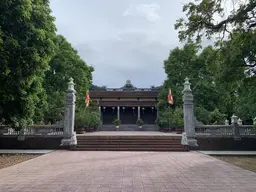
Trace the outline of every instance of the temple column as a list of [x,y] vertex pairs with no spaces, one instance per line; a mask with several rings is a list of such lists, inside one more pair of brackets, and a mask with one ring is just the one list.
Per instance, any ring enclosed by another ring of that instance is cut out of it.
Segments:
[[99,110],[100,116],[101,121],[102,121],[102,117],[101,106],[99,106]]
[[138,106],[138,119],[140,119],[140,106]]
[[117,110],[117,119],[121,120],[120,119],[120,107],[118,105]]

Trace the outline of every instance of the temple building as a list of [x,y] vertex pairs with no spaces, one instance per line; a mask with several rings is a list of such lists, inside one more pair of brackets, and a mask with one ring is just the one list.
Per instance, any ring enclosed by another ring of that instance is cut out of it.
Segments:
[[125,85],[120,88],[109,88],[95,87],[90,90],[90,95],[91,99],[94,104],[98,105],[99,109],[101,112],[101,116],[103,125],[113,124],[114,119],[120,119],[122,124],[136,124],[137,119],[142,119],[144,122],[144,124],[154,124],[157,117],[157,109],[156,111],[157,97],[160,89],[154,88],[137,88],[133,86],[130,80],[127,80]]

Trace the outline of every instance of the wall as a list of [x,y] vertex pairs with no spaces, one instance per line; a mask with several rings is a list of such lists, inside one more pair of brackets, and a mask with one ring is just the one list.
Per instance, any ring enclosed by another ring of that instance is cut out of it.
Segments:
[[28,137],[23,141],[19,141],[17,140],[17,136],[9,136],[7,137],[0,137],[0,149],[60,149],[60,145],[62,137],[61,136],[49,137]]
[[247,151],[251,151],[256,150],[256,138],[245,138],[239,141],[237,141],[232,138],[197,138],[197,141],[199,146],[199,150],[222,150],[222,151],[226,150],[243,151],[241,150]]

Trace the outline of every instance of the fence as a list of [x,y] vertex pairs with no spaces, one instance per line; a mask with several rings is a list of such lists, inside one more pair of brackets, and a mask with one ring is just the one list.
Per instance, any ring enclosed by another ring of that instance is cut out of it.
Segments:
[[10,127],[8,126],[0,125],[0,136],[21,136],[19,135],[28,136],[63,136],[63,125],[59,124],[61,125],[35,125],[29,126],[20,131],[16,131]]
[[195,129],[195,133],[196,137],[200,137],[219,138],[224,138],[222,137],[229,138],[237,137],[240,138],[256,138],[256,130],[253,125],[243,125],[233,124],[231,125],[204,125],[196,126]]

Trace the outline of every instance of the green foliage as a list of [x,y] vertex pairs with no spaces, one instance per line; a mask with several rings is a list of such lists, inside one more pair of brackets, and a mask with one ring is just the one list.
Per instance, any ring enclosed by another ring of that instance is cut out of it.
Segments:
[[236,115],[243,119],[252,119],[255,117],[256,111],[256,87],[255,89],[256,81],[256,77],[249,79],[248,80],[243,82],[239,87],[237,94],[239,95],[236,99]]
[[179,128],[183,128],[184,126],[183,110],[182,108],[175,108],[175,109],[172,114],[171,121],[172,124]]
[[[194,38],[199,41],[204,37],[209,38],[216,34],[220,34],[223,40],[223,35],[228,34],[230,35],[230,28],[237,31],[244,29],[247,31],[253,30],[255,28],[256,24],[254,19],[252,19],[254,15],[256,4],[255,0],[243,1],[236,1],[234,6],[232,6],[233,9],[228,16],[223,17],[224,14],[227,14],[225,7],[230,5],[226,4],[230,1],[216,0],[201,0],[197,1],[192,1],[188,3],[183,6],[183,10],[186,14],[186,18],[182,18],[178,19],[175,25],[175,29],[179,29],[179,38],[182,40],[190,40]],[[226,18],[221,21],[215,22],[216,17],[222,18]]]
[[183,104],[182,97],[182,91],[184,87],[183,83],[185,78],[189,77],[192,84],[193,93],[196,107],[200,107],[210,111],[213,110],[220,105],[222,105],[222,101],[220,98],[224,97],[224,93],[219,89],[214,82],[214,76],[212,70],[211,62],[215,56],[215,50],[211,47],[206,47],[200,54],[198,45],[192,43],[188,43],[182,48],[176,48],[170,51],[168,59],[164,61],[164,68],[167,75],[167,79],[164,83],[158,97],[158,103],[157,108],[160,114],[168,105],[167,99],[168,91],[168,84],[171,87],[174,99],[174,108],[178,107],[181,108]]
[[71,44],[67,42],[63,36],[60,35],[56,37],[55,42],[58,48],[57,52],[54,58],[50,61],[49,66],[50,64],[50,70],[46,72],[46,77],[44,82],[44,86],[46,90],[47,94],[48,109],[45,114],[46,119],[51,118],[55,119],[59,118],[59,114],[63,112],[65,104],[65,97],[67,88],[67,84],[70,77],[74,78],[77,99],[76,103],[77,109],[84,108],[84,100],[85,94],[91,85],[92,81],[92,74],[93,68],[89,66],[81,59],[77,53],[77,51],[72,48]]
[[115,126],[119,126],[121,124],[121,120],[117,119],[116,118],[113,122],[113,123]]
[[[207,65],[209,70],[213,75],[214,82],[222,94],[219,99],[221,102],[207,110],[213,110],[213,108],[219,108],[221,112],[225,112],[229,116],[233,113],[239,114],[239,116],[245,119],[251,119],[256,111],[255,96],[255,92],[256,54],[256,34],[255,29],[256,25],[254,13],[255,13],[256,4],[255,0],[243,1],[237,1],[233,2],[236,6],[232,6],[233,10],[227,14],[225,7],[231,5],[227,5],[228,1],[218,0],[200,0],[196,2],[192,1],[183,6],[183,10],[186,14],[186,18],[178,19],[176,23],[175,28],[179,30],[179,37],[181,41],[186,41],[191,42],[195,41],[199,43],[206,38],[212,38],[215,42],[215,52],[211,60],[209,60]],[[216,22],[218,16],[224,20]],[[226,16],[222,17],[225,12]]]
[[44,109],[46,104],[45,99],[45,92],[42,86],[45,71],[49,68],[48,64],[55,52],[55,46],[53,41],[56,29],[54,23],[54,19],[51,15],[51,11],[49,7],[49,1],[33,0],[20,1],[6,0],[0,1],[0,86],[0,108],[2,112],[0,115],[0,119],[3,123],[8,124],[17,129],[21,129],[29,124],[33,123],[33,117],[36,116],[35,120],[39,120],[43,114],[39,111]]
[[198,121],[203,123],[204,124],[210,124],[210,112],[205,109],[206,108],[200,107],[196,107],[195,110],[195,115]]
[[210,123],[213,124],[223,124],[226,118],[226,115],[221,113],[219,110],[220,109],[214,109],[213,111],[209,113]]
[[84,127],[91,128],[97,128],[101,123],[100,115],[99,111],[95,110],[91,108],[85,108],[78,111],[75,116],[75,124],[76,128],[86,128]]
[[159,127],[161,128],[165,128],[173,126],[179,127],[180,128],[184,126],[183,113],[183,109],[178,107],[174,109],[169,108],[165,108],[165,109],[158,118],[156,122]]
[[159,115],[156,121],[157,125],[161,128],[163,128],[170,127],[171,125],[171,118],[173,111],[172,109],[168,108],[164,108]]
[[144,123],[145,122],[141,119],[138,119],[136,122],[136,123],[138,126],[142,126]]

